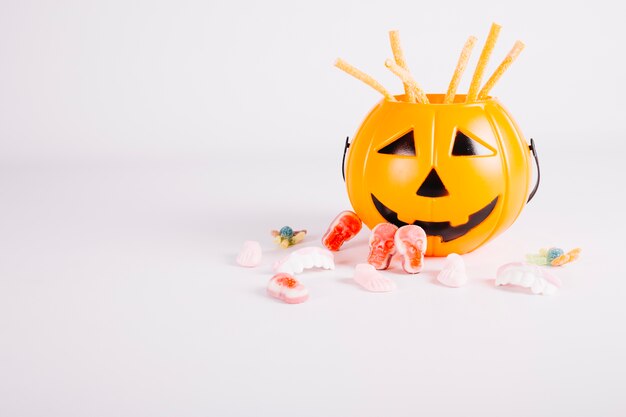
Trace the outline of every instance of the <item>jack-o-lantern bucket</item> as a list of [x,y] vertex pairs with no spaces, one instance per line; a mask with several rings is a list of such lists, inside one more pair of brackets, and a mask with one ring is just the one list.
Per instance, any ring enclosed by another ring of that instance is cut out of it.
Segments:
[[370,229],[383,221],[398,225],[415,224],[423,228],[428,236],[427,256],[443,256],[453,253],[463,254],[472,251],[507,229],[519,215],[526,203],[530,192],[532,177],[532,148],[525,140],[520,129],[506,110],[497,100],[490,97],[466,104],[466,95],[457,95],[452,104],[442,104],[444,95],[428,94],[429,105],[404,101],[403,96],[396,96],[397,101],[381,100],[367,116],[350,144],[345,171],[346,184],[351,204],[358,215]]
[[500,25],[493,23],[477,64],[467,96],[455,93],[477,39],[471,35],[464,46],[446,94],[425,94],[409,72],[400,44],[398,31],[391,31],[389,35],[394,58],[385,60],[385,66],[403,81],[405,95],[393,96],[373,78],[340,59],[334,65],[374,88],[385,97],[365,118],[351,145],[346,139],[346,149],[351,146],[344,175],[351,204],[359,217],[371,228],[384,221],[400,227],[411,223],[422,227],[428,236],[426,256],[445,256],[451,253],[463,254],[472,251],[507,229],[515,220],[537,189],[539,182],[539,167],[537,163],[537,182],[531,192],[532,156],[538,163],[533,141],[528,144],[513,119],[500,103],[488,93],[525,47],[519,40],[481,88],[482,77],[500,30]]

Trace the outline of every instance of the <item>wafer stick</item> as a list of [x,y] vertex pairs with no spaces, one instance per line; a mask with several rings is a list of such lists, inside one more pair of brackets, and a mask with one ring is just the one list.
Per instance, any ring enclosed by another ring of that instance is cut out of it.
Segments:
[[[396,30],[389,32],[389,36],[391,47],[396,64],[407,71],[409,71],[400,42],[399,32]],[[415,101],[415,95],[412,89],[407,83],[403,83],[404,87],[405,94],[409,102],[414,103]]]
[[504,73],[511,65],[519,55],[525,47],[524,43],[520,41],[516,41],[513,47],[485,84],[481,90],[478,96],[479,100],[485,99],[488,95],[490,91],[496,83]]
[[476,101],[485,69],[488,63],[491,54],[497,41],[501,27],[500,25],[493,23],[491,26],[490,31],[482,51],[473,76],[467,97],[466,102],[470,103]]
[[429,104],[429,101],[426,95],[419,85],[418,85],[409,72],[402,68],[390,59],[385,60],[385,66],[401,79],[403,83],[407,84],[412,89],[415,94],[417,102],[424,104]]
[[444,104],[449,104],[454,102],[455,95],[462,76],[466,68],[467,63],[477,40],[476,36],[470,36],[466,42],[457,63],[453,76],[451,80],[446,94],[444,100]]
[[388,92],[383,86],[370,76],[367,74],[354,67],[339,57],[335,62],[335,66],[340,69],[365,83],[379,92],[389,101],[396,101],[395,97]]

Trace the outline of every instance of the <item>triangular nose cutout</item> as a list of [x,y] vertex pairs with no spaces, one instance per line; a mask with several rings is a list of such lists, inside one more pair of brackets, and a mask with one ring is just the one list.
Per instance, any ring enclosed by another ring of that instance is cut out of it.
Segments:
[[431,197],[441,197],[449,195],[449,193],[445,187],[441,179],[434,168],[430,172],[425,180],[418,190],[417,193],[418,196]]

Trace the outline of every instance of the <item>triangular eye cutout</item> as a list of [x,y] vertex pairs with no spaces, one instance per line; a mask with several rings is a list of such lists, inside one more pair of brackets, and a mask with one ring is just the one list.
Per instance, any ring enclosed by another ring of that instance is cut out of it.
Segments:
[[495,152],[478,142],[472,139],[459,130],[457,130],[452,151],[452,156],[479,156],[494,155]]
[[416,154],[414,138],[413,129],[402,136],[386,146],[380,149],[377,153],[383,154],[396,155],[415,156]]

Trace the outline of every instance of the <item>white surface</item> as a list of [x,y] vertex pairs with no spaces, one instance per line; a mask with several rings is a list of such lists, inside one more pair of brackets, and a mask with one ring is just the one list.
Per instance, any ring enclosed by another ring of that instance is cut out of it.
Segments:
[[[0,415],[5,416],[452,416],[623,416],[626,412],[625,268],[623,264],[625,150],[622,58],[611,56],[624,32],[614,5],[560,5],[492,2],[386,4],[378,6],[334,2],[301,8],[274,3],[253,6],[186,2],[53,2],[6,2],[0,13],[0,146]],[[337,54],[377,75],[392,86],[381,65],[388,54],[386,30],[400,28],[410,64],[422,83],[443,91],[459,50],[469,33],[483,39],[493,18],[505,26],[493,63],[520,37],[529,47],[496,87],[501,98],[539,148],[544,178],[539,194],[509,231],[465,258],[470,283],[460,289],[445,288],[435,278],[445,259],[429,259],[423,274],[408,277],[395,263],[387,275],[396,280],[399,290],[388,294],[368,293],[351,281],[352,269],[367,254],[366,231],[336,255],[336,271],[307,271],[298,276],[311,291],[308,303],[288,306],[264,295],[272,264],[286,252],[273,247],[268,230],[286,225],[310,230],[305,244],[316,244],[333,216],[349,206],[339,171],[342,144],[379,97],[330,66]],[[543,297],[493,286],[496,267],[547,245],[584,248],[580,261],[557,271],[565,286],[554,296]],[[265,251],[263,265],[253,270],[236,266],[235,257],[244,239],[261,240]],[[594,97],[584,102],[574,94],[580,86]]]
[[[387,274],[396,280],[399,290],[388,294],[368,293],[351,281],[353,267],[367,256],[367,233],[363,232],[336,255],[336,271],[306,271],[298,276],[310,291],[310,300],[302,305],[287,305],[265,296],[265,286],[271,275],[271,265],[286,252],[274,248],[268,230],[287,224],[310,229],[306,244],[317,244],[325,227],[337,212],[348,207],[338,169],[338,155],[305,164],[290,177],[281,177],[278,166],[252,163],[232,172],[222,183],[227,168],[202,161],[186,164],[4,168],[0,177],[3,200],[1,216],[0,313],[1,342],[0,414],[10,416],[169,416],[173,415],[266,416],[308,416],[450,415],[467,414],[525,416],[621,416],[626,409],[622,390],[626,368],[624,362],[625,272],[622,259],[624,227],[617,221],[626,207],[615,200],[613,187],[593,174],[604,169],[597,163],[591,173],[576,168],[587,160],[618,164],[622,156],[607,157],[546,149],[542,152],[546,177],[540,193],[510,230],[490,244],[465,257],[470,283],[455,290],[436,283],[436,274],[446,258],[427,261],[425,271],[417,276],[404,275],[396,262]],[[496,267],[547,245],[583,246],[582,260],[557,271],[565,285],[555,296],[547,297],[493,287]],[[265,251],[262,267],[244,270],[233,262],[242,242],[247,239],[261,240]]]

